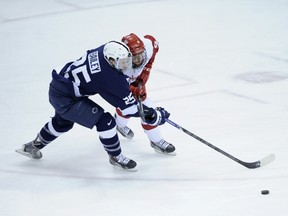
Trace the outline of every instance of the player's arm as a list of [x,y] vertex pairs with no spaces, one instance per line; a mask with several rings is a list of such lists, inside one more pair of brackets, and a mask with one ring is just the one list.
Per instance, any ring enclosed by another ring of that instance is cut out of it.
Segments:
[[[156,55],[158,53],[159,49],[159,44],[153,36],[149,35],[145,35],[144,38],[150,41],[149,47],[146,47],[146,49],[152,50],[148,52],[152,54],[149,55],[151,55],[149,60],[143,69],[141,73],[137,78],[135,82],[133,82],[130,86],[130,90],[137,99],[139,95],[140,96],[143,102],[145,100],[147,95],[146,90],[145,84],[146,84],[149,78]],[[140,90],[139,86],[139,83],[141,83],[142,87]]]
[[[149,60],[142,71],[142,73],[138,76],[137,80],[142,82],[142,83],[144,86],[147,82],[149,78],[156,55],[158,53],[159,49],[159,44],[153,36],[149,35],[145,35],[144,38],[149,40],[150,42],[151,40],[151,48],[150,46],[149,49],[152,49],[152,54]],[[148,49],[148,48],[147,46],[146,49]]]
[[[147,107],[146,105],[142,104],[143,108],[143,115],[144,117],[143,122],[144,120],[147,124],[155,126],[164,124],[166,122],[165,119],[168,119],[170,115],[171,114],[164,109],[165,108],[159,107],[155,108]],[[138,104],[137,105],[133,105],[122,110],[119,108],[116,109],[117,114],[123,117],[140,117],[141,115],[140,111],[137,106]]]
[[[118,96],[114,98],[116,100],[118,97],[118,100],[113,102],[115,107],[117,107],[116,111],[120,116],[125,117],[140,117],[140,114],[138,108],[138,103],[130,91],[127,92],[127,88],[122,88],[118,90],[120,91],[116,91]],[[143,106],[143,113],[145,118],[145,122],[150,125],[160,125],[165,123],[165,118],[169,118],[170,114],[163,108],[156,108],[156,109],[148,107],[144,105]],[[123,93],[122,97],[121,93]]]

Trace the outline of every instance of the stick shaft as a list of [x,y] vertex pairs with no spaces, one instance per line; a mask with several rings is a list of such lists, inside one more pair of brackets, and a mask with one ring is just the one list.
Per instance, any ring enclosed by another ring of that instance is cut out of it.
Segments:
[[165,119],[167,123],[168,123],[180,130],[192,137],[196,139],[206,145],[218,152],[222,154],[236,162],[250,169],[252,169],[260,167],[261,165],[260,161],[253,162],[249,163],[250,162],[245,162],[235,157],[219,148],[215,146],[209,142],[196,135],[184,128],[174,122],[169,119]]

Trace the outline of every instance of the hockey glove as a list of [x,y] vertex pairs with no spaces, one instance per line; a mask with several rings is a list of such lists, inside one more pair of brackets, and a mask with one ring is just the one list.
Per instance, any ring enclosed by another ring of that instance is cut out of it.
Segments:
[[152,108],[144,109],[144,114],[145,120],[147,124],[155,126],[157,125],[161,125],[165,123],[165,119],[168,119],[170,115],[170,113],[165,110],[165,109],[161,107],[158,107],[154,109]]
[[145,86],[144,84],[140,90],[138,86],[130,85],[130,90],[135,98],[138,100],[140,96],[141,101],[144,101],[146,99],[147,95]]

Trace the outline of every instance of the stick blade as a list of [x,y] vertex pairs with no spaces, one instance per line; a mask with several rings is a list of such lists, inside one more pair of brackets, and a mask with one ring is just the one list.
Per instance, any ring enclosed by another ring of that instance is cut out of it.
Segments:
[[274,161],[276,158],[275,154],[272,153],[268,155],[267,156],[260,160],[260,167],[264,166]]
[[260,160],[254,162],[248,163],[250,162],[243,162],[242,160],[241,164],[246,167],[250,169],[254,169],[257,168],[262,167],[274,161],[276,157],[275,156],[273,153],[270,154]]

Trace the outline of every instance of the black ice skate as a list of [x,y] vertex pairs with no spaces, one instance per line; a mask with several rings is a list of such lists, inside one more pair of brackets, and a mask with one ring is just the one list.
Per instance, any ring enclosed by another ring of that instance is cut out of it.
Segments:
[[176,155],[175,150],[176,150],[174,146],[170,143],[169,143],[163,139],[161,139],[161,140],[157,142],[152,142],[151,140],[150,144],[152,148],[154,148],[155,151],[160,153],[172,155]]
[[42,143],[37,135],[36,139],[28,143],[23,145],[22,148],[14,150],[16,151],[16,152],[33,159],[40,159],[42,158],[42,154],[38,148],[36,146]]
[[116,128],[119,133],[123,136],[128,139],[132,139],[134,137],[134,133],[130,128],[126,126],[122,127],[117,126]]
[[137,163],[134,161],[128,158],[121,154],[117,156],[113,156],[109,155],[109,162],[113,165],[120,167],[124,169],[128,169],[130,170],[136,167]]

